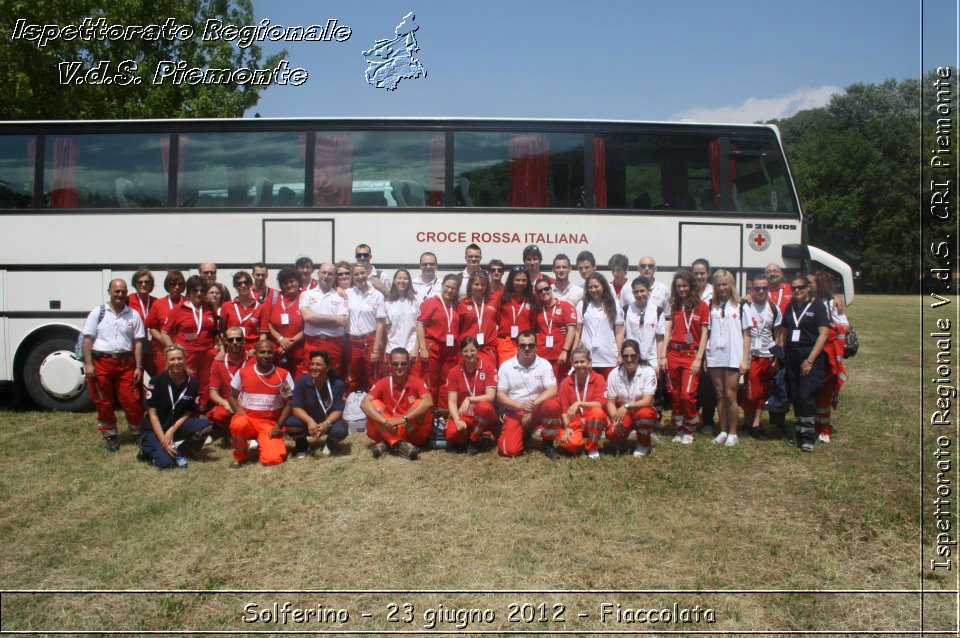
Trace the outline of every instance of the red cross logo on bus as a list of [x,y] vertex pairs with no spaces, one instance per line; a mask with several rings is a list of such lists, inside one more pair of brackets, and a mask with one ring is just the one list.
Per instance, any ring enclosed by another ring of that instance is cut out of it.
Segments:
[[754,250],[762,252],[769,248],[771,237],[768,231],[761,229],[754,229],[750,232],[748,240],[750,245]]

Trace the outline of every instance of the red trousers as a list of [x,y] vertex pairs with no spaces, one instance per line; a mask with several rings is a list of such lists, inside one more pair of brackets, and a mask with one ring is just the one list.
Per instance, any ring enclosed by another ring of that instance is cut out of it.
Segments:
[[308,365],[309,359],[309,353],[316,351],[324,351],[328,353],[330,360],[328,368],[338,375],[342,375],[344,362],[343,358],[344,342],[344,337],[330,337],[322,336],[305,336],[303,358],[304,364]]
[[485,401],[471,404],[474,414],[462,416],[462,419],[467,426],[463,431],[458,430],[453,418],[448,419],[445,431],[445,437],[450,443],[461,444],[478,441],[485,431],[490,431],[496,426],[497,416],[493,403]]
[[210,371],[214,356],[213,358],[208,350],[194,351],[185,351],[185,363],[188,374],[197,378],[200,386],[200,405],[205,407],[209,402],[209,393]]
[[[427,413],[414,420],[410,420],[408,430],[405,423],[401,423],[394,432],[370,419],[367,420],[367,436],[377,443],[383,441],[392,447],[397,441],[405,440],[418,447],[425,447],[432,431],[432,416],[430,410]],[[403,413],[393,414],[380,400],[372,400],[371,404],[378,413],[389,419],[401,417]],[[421,403],[419,398],[416,401],[408,405],[407,409],[413,408]]]
[[[459,356],[455,347],[448,347],[435,341],[428,341],[429,351],[429,361],[425,373],[421,378],[425,381],[433,399],[434,406],[444,406],[447,401],[439,402],[440,397],[446,398],[447,394],[446,385],[446,380],[450,369],[457,364]],[[423,370],[421,359],[421,370]]]
[[832,411],[835,401],[837,392],[838,378],[837,374],[831,374],[829,369],[824,378],[823,384],[818,392],[816,399],[815,426],[817,435],[824,434],[830,435],[832,432]]
[[772,369],[774,357],[762,357],[752,356],[747,381],[746,396],[743,405],[744,411],[754,413],[758,410],[762,409],[771,392],[774,375]]
[[207,419],[213,426],[226,429],[230,427],[234,414],[221,405],[216,405],[206,412]]
[[346,380],[346,394],[348,395],[356,391],[368,391],[375,379],[374,371],[374,364],[370,359],[375,339],[374,335],[363,337],[348,337],[349,347],[348,370]]
[[538,432],[543,440],[552,441],[560,438],[562,434],[561,406],[558,399],[554,398],[547,401],[540,403],[532,413],[530,425],[525,428],[521,422],[525,412],[519,411],[512,411],[504,413],[503,425],[497,446],[500,455],[509,457],[521,455],[524,451],[524,438],[527,431],[532,430]]
[[695,375],[690,374],[692,364],[696,354],[696,350],[676,350],[668,347],[667,360],[668,368],[667,383],[671,399],[673,422],[680,434],[694,435],[699,422],[698,407],[698,400],[699,374]]
[[254,416],[237,414],[233,416],[230,424],[231,440],[233,451],[233,457],[236,461],[243,462],[247,460],[248,446],[248,440],[256,438],[258,443],[260,462],[265,465],[276,465],[284,462],[287,455],[286,445],[282,435],[275,437],[269,435],[277,424],[275,420]]
[[584,449],[588,452],[593,452],[599,450],[599,441],[603,434],[608,422],[606,411],[602,408],[596,407],[577,412],[574,417],[569,419],[569,424],[574,434],[565,442],[561,442],[558,446],[574,455]]
[[140,427],[144,420],[144,411],[138,386],[134,382],[135,363],[133,355],[120,358],[101,357],[93,360],[96,376],[87,380],[90,396],[94,403],[98,418],[98,429],[105,434],[116,435],[116,417],[114,411],[114,402],[118,401],[124,411],[128,423],[132,428]]
[[654,425],[659,420],[656,410],[651,405],[627,411],[621,423],[620,434],[617,427],[610,423],[606,430],[606,436],[611,442],[620,443],[626,441],[631,430],[636,430],[637,442],[644,446],[649,448],[651,444],[651,435]]

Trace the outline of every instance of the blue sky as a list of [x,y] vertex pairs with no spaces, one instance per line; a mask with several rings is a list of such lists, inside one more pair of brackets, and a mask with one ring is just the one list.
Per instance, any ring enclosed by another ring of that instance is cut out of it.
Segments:
[[[931,0],[921,1],[889,0],[811,0],[805,2],[610,0],[588,9],[585,3],[489,0],[473,3],[430,0],[346,2],[291,1],[280,3],[254,0],[255,17],[288,26],[321,24],[334,17],[354,30],[347,42],[264,43],[267,54],[285,46],[291,66],[307,69],[310,78],[302,86],[270,86],[252,111],[265,116],[468,116],[662,120],[749,121],[788,116],[801,109],[824,105],[832,94],[853,83],[920,77],[922,51],[924,70],[957,62],[956,0]],[[372,47],[376,39],[392,37],[394,28],[409,11],[415,12],[421,50],[417,55],[429,75],[425,78],[402,81],[396,91],[379,90],[365,83],[362,50]]]

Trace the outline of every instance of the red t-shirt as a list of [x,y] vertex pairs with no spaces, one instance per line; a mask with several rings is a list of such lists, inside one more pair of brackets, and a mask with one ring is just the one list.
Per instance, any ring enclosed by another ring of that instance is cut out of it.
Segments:
[[782,314],[786,313],[787,308],[792,300],[792,292],[789,286],[783,283],[781,283],[779,287],[775,289],[771,287],[768,293],[768,299],[778,306]]
[[229,394],[231,385],[234,377],[243,368],[255,365],[255,358],[242,355],[242,362],[238,365],[232,361],[227,354],[223,360],[214,360],[211,366],[209,385],[211,389],[217,389],[224,398]]
[[148,330],[153,329],[162,331],[168,316],[172,311],[178,307],[181,302],[174,302],[170,301],[169,296],[165,296],[152,303],[145,322],[145,328]]
[[168,315],[162,331],[170,336],[174,342],[183,346],[186,351],[197,352],[209,350],[214,347],[215,337],[218,331],[219,320],[214,309],[209,304],[203,303],[200,309],[195,309],[185,301],[178,306]]
[[709,308],[706,302],[701,301],[699,306],[692,314],[686,314],[686,320],[684,317],[684,312],[682,308],[668,317],[672,322],[672,326],[670,336],[670,343],[688,344],[687,335],[686,321],[690,322],[690,333],[693,339],[688,343],[696,349],[699,345],[701,337],[701,331],[704,326],[709,327]]
[[568,410],[571,405],[577,401],[598,402],[605,408],[607,399],[606,382],[601,374],[591,371],[586,380],[586,387],[580,386],[579,388],[582,398],[577,398],[576,380],[574,374],[569,375],[561,382],[558,390],[561,407],[563,411]]
[[[293,300],[286,299],[282,294],[278,294],[274,305],[272,293],[267,299],[261,311],[261,329],[268,332],[271,325],[283,338],[292,338],[303,330],[303,321],[299,309],[299,295]],[[289,322],[284,326],[282,318],[285,313]]]
[[[558,360],[567,337],[560,332],[564,326],[568,326],[568,330],[575,330],[578,319],[576,309],[567,302],[558,300],[556,304],[550,309],[542,309],[534,314],[537,332],[537,354],[547,360],[553,362]],[[547,335],[553,336],[553,347],[546,347]]]
[[221,309],[221,316],[224,322],[225,328],[238,327],[243,330],[245,339],[248,344],[252,344],[259,340],[262,320],[261,316],[264,306],[256,301],[249,306],[244,306],[237,300],[233,300],[224,303]]
[[499,331],[499,336],[505,338],[511,338],[513,325],[517,325],[517,334],[530,330],[532,327],[532,310],[528,302],[519,303],[511,297],[510,300],[502,302],[498,319]]
[[154,297],[148,295],[145,307],[138,294],[130,294],[127,299],[127,305],[141,316],[146,329],[147,318],[153,305],[158,300]]
[[462,365],[458,365],[450,369],[447,380],[447,390],[457,392],[456,402],[458,406],[465,398],[472,396],[481,396],[485,394],[488,387],[496,387],[498,383],[497,372],[489,361],[478,357],[477,366],[473,373],[464,372]]
[[417,321],[424,325],[425,340],[437,343],[441,346],[446,346],[447,334],[457,335],[460,323],[460,315],[455,304],[451,308],[447,307],[440,297],[430,297],[422,303]]
[[245,413],[249,416],[277,420],[281,415],[284,403],[283,396],[291,397],[293,390],[293,381],[289,372],[281,368],[273,367],[269,373],[261,375],[254,365],[240,369],[239,375],[231,382],[231,387],[241,392],[240,401]]
[[406,383],[402,386],[392,383],[392,376],[387,376],[374,384],[368,394],[371,400],[380,400],[385,406],[385,416],[392,418],[404,414],[414,402],[423,396],[428,395],[429,391],[423,381],[417,377],[408,376]]
[[[477,305],[472,298],[466,298],[460,301],[458,310],[459,314],[459,328],[457,341],[467,336],[476,337],[482,330],[483,338],[482,345],[491,344],[497,336],[497,307],[490,301],[484,302],[482,306]],[[482,316],[482,325],[479,323]]]

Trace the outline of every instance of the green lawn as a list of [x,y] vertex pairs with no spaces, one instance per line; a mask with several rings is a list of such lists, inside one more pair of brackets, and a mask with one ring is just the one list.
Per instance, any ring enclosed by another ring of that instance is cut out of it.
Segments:
[[[847,363],[851,378],[842,394],[834,441],[805,456],[780,442],[745,440],[738,448],[717,448],[702,436],[690,447],[664,443],[647,459],[619,456],[551,462],[538,453],[517,459],[430,452],[414,463],[394,457],[373,461],[363,437],[351,436],[346,456],[289,461],[280,467],[228,471],[229,451],[216,445],[186,470],[158,471],[134,460],[135,449],[127,440],[118,454],[105,452],[91,415],[0,412],[0,533],[5,543],[0,572],[2,590],[202,590],[207,593],[2,594],[0,629],[11,630],[424,630],[426,609],[446,609],[436,628],[457,629],[459,608],[491,609],[494,622],[469,621],[468,629],[680,631],[919,630],[922,603],[925,629],[953,629],[956,621],[955,597],[884,593],[806,593],[794,590],[883,590],[956,589],[955,573],[929,572],[920,556],[920,444],[919,427],[920,297],[862,297],[849,312],[861,338],[861,353]],[[247,603],[262,609],[286,601],[299,608],[347,609],[348,623],[243,623]],[[612,612],[600,623],[601,603],[621,608],[712,609],[714,622],[629,623]],[[369,590],[454,590],[446,593],[345,592]],[[274,593],[226,593],[222,590],[287,590]],[[403,622],[405,601],[413,605],[412,622]],[[391,603],[397,604],[396,623],[388,622]]]

